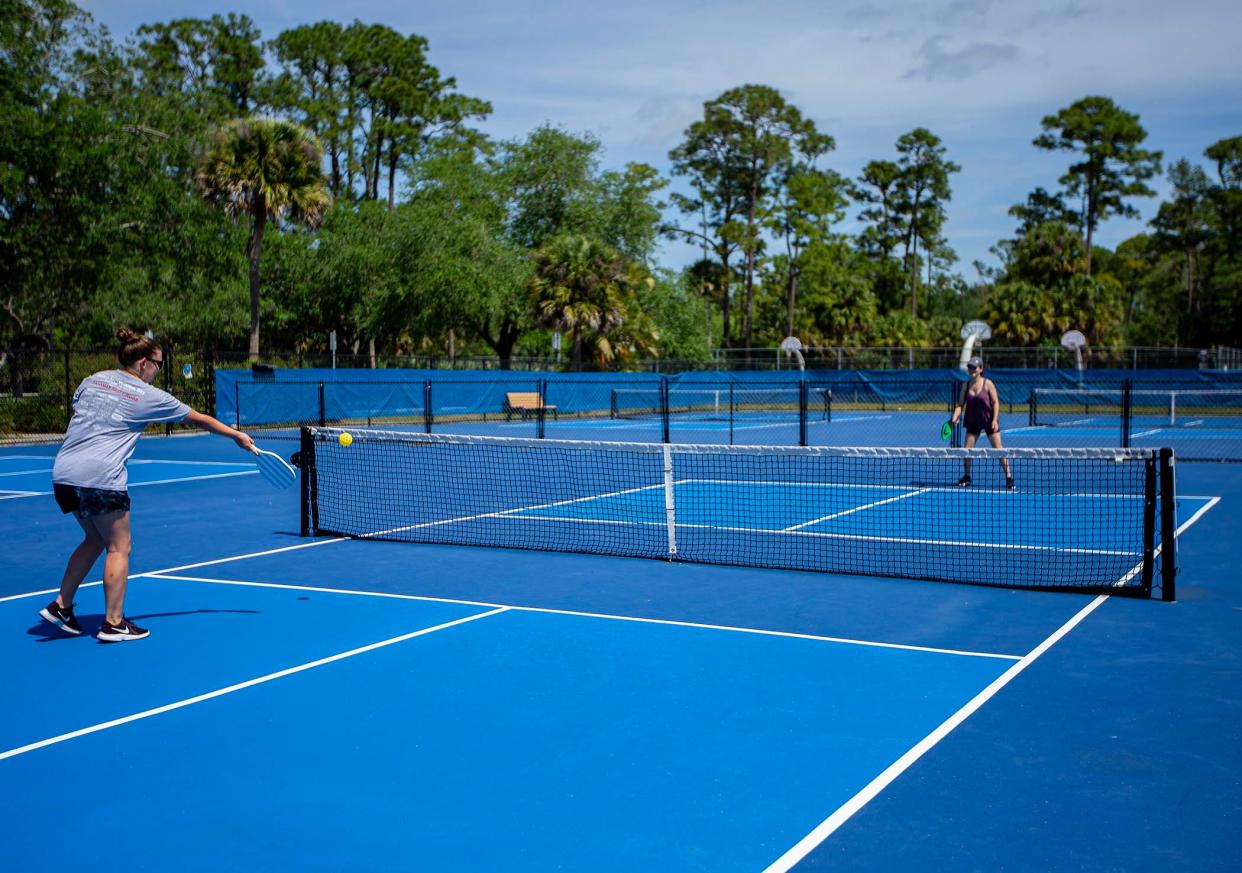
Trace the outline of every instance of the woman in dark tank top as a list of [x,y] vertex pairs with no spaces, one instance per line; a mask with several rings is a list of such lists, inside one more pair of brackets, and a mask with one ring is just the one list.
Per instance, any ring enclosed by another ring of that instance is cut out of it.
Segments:
[[[952,423],[956,424],[965,412],[964,422],[967,433],[965,448],[974,448],[980,433],[986,433],[991,447],[998,449],[1003,448],[999,428],[999,399],[994,383],[983,376],[983,366],[980,358],[974,356],[968,363],[969,380],[963,387],[952,417]],[[1007,488],[1014,488],[1014,481],[1008,459],[1003,457],[998,460],[1004,473]],[[971,459],[964,459],[964,475],[957,484],[964,487],[971,485]]]

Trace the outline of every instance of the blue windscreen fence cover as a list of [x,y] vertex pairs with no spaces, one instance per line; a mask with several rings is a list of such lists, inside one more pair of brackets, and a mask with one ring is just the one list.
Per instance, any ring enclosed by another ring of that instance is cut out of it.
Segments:
[[[516,393],[537,394],[560,413],[607,413],[611,391],[658,391],[665,381],[670,391],[693,390],[695,386],[788,385],[792,390],[802,380],[835,392],[852,393],[895,402],[944,396],[968,377],[955,367],[917,370],[693,371],[665,377],[646,373],[553,373],[424,369],[279,369],[258,373],[241,369],[216,369],[216,418],[239,427],[314,420],[321,412],[327,420],[417,419],[425,415],[429,397],[435,417],[505,415],[507,396]],[[1115,385],[1129,379],[1136,388],[1148,382],[1167,389],[1242,388],[1242,372],[1168,369],[1136,370],[1045,369],[991,369],[985,372],[997,385],[1004,403],[1024,403],[1034,388],[1079,387],[1089,383]]]

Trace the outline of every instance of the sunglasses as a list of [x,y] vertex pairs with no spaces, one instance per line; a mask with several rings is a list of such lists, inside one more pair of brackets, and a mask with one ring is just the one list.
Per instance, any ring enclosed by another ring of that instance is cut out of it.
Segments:
[[150,358],[149,357],[145,359],[156,366],[157,370],[161,370],[164,362],[162,358],[158,359]]

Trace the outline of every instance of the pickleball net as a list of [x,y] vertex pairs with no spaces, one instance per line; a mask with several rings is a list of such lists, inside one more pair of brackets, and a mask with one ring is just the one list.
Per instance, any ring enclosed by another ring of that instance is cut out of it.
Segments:
[[[909,578],[1007,587],[1173,596],[1175,514],[1172,455],[1168,449],[1015,449],[758,447],[595,442],[356,431],[348,448],[339,443],[339,428],[304,428],[301,445],[303,534],[584,553],[676,561]],[[1008,490],[999,459],[1010,463],[1018,487]],[[971,464],[971,485],[958,486],[966,461]]]
[[1093,424],[1109,426],[1121,415],[1130,427],[1170,427],[1242,428],[1242,390],[1211,388],[1196,389],[1190,388],[1164,389],[1140,388],[1127,389],[1091,386],[1076,388],[1034,388],[1029,397],[1029,423],[1033,426],[1089,426]]
[[649,419],[664,416],[704,421],[727,421],[745,418],[778,418],[783,416],[796,421],[801,414],[813,420],[829,420],[831,416],[831,390],[806,386],[786,387],[746,388],[730,384],[723,387],[621,388],[610,389],[609,416],[614,419]]

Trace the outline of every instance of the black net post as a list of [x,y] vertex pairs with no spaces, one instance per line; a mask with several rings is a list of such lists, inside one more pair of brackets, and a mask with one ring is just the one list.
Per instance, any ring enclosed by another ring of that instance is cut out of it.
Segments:
[[547,379],[541,379],[538,383],[538,389],[536,414],[537,436],[538,439],[545,439],[546,432]]
[[734,433],[735,403],[736,401],[734,388],[734,384],[730,381],[728,393],[728,413],[729,435],[729,445],[734,445]]
[[423,387],[424,417],[424,431],[429,434],[432,433],[433,425],[433,384],[431,380],[425,380]]
[[325,386],[322,381],[318,383],[318,422],[320,427],[324,427],[326,424],[325,388]]
[[1143,558],[1141,574],[1141,589],[1144,595],[1150,596],[1154,566],[1154,549],[1157,496],[1157,474],[1155,458],[1147,458],[1144,463],[1144,500],[1143,523]]
[[300,430],[300,448],[298,456],[298,466],[301,472],[300,481],[300,534],[304,537],[312,537],[315,526],[315,520],[312,516],[313,493],[314,457],[314,442],[311,431],[308,427],[303,426]]
[[1174,458],[1173,448],[1161,448],[1159,456],[1161,504],[1161,579],[1162,601],[1171,602],[1175,600],[1175,587],[1177,568],[1176,523],[1176,496]]
[[234,383],[235,407],[235,427],[240,429],[241,425],[240,391],[240,380],[236,380]]
[[1130,448],[1131,423],[1132,415],[1132,381],[1128,379],[1123,381],[1122,386],[1121,420],[1120,425],[1121,448]]
[[806,380],[799,381],[799,445],[804,446],[808,445],[807,436],[808,396],[808,386]]
[[1032,389],[1028,396],[1028,426],[1034,427],[1037,422],[1037,402],[1038,394],[1036,390]]

